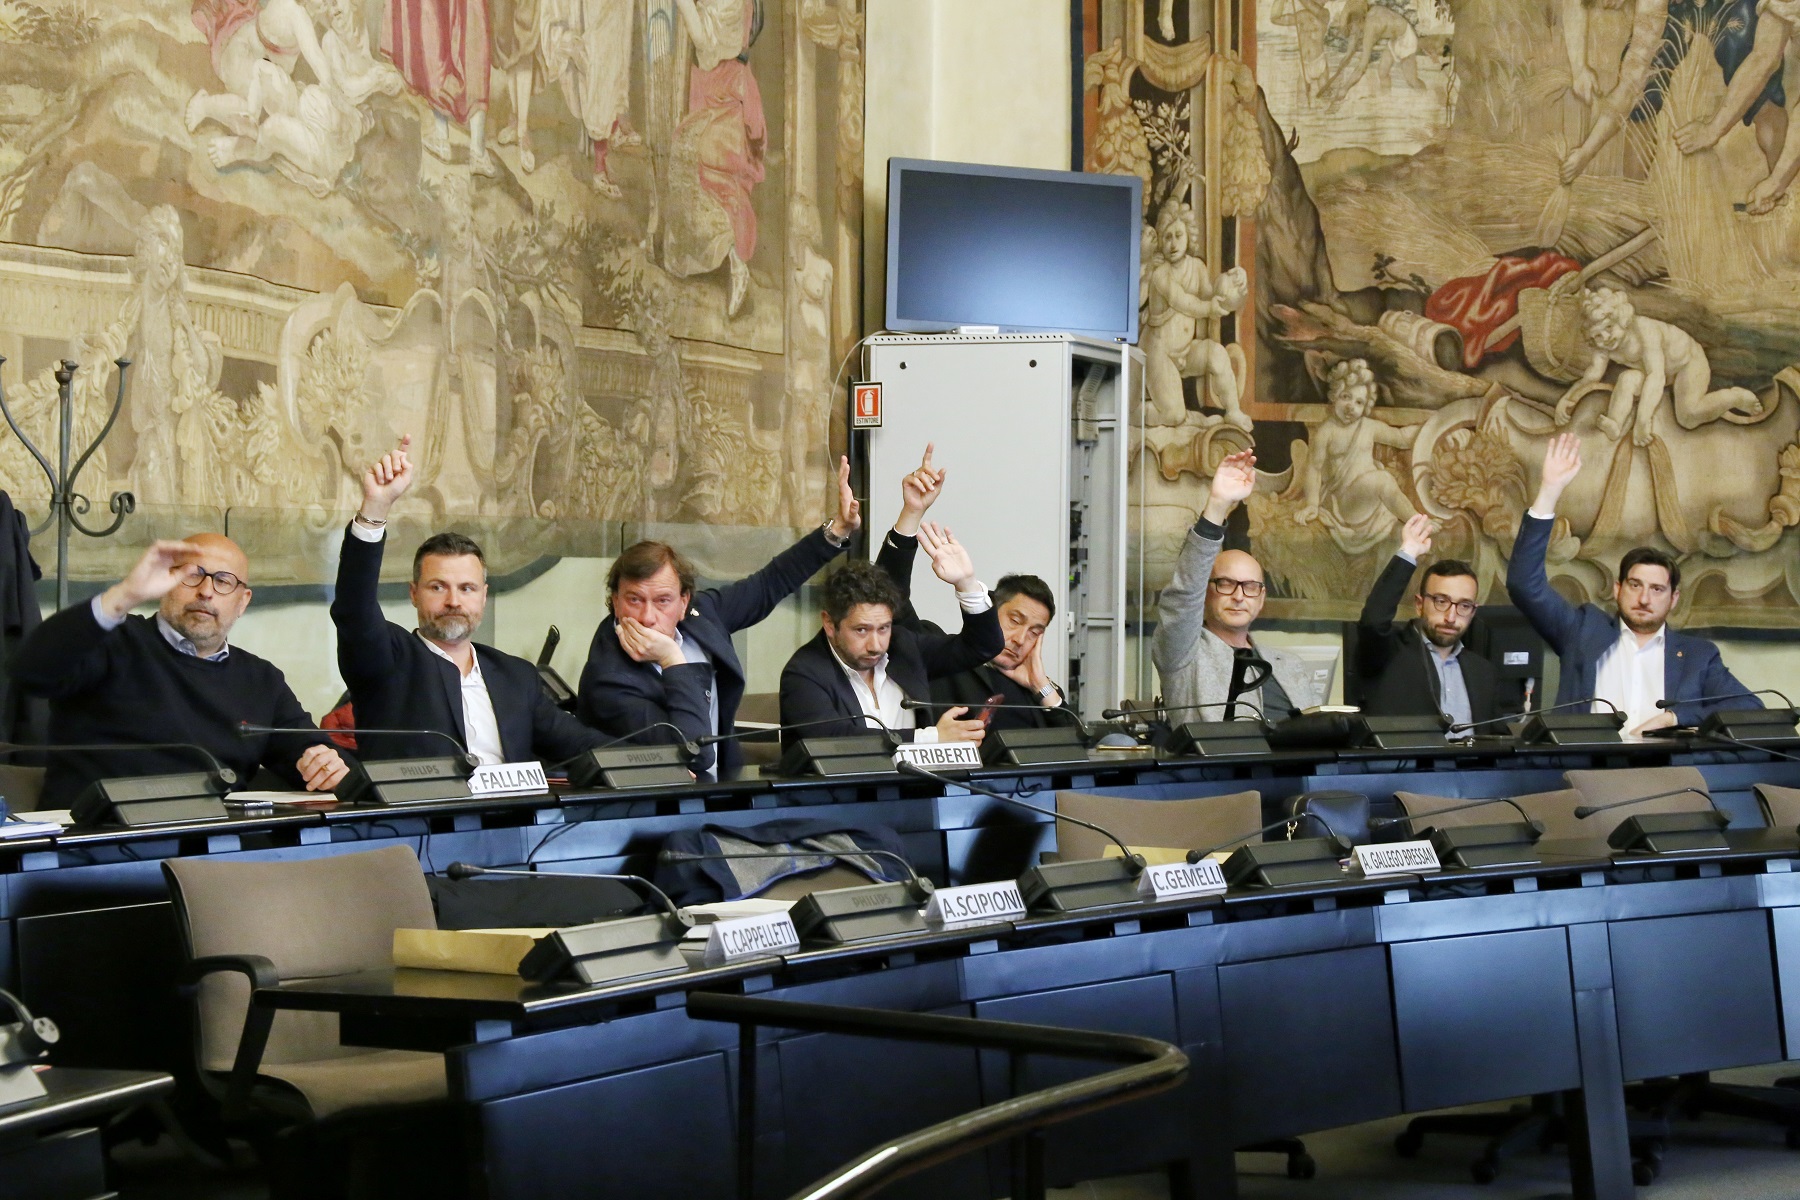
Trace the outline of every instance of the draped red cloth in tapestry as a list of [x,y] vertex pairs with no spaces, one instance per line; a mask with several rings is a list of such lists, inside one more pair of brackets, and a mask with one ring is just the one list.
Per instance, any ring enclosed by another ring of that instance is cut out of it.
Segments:
[[487,0],[387,0],[386,20],[382,26],[381,49],[400,71],[408,87],[426,100],[434,110],[446,113],[458,123],[467,124],[472,112],[486,107],[489,93],[490,49]]
[[[259,0],[194,0],[191,16],[196,27],[205,37],[211,50],[214,69],[218,73],[222,52],[232,37],[243,25],[256,20],[260,9]],[[284,53],[282,48],[270,47],[277,54]],[[290,55],[294,52],[291,48],[284,52]]]
[[1424,316],[1460,330],[1464,340],[1463,362],[1466,369],[1476,368],[1488,355],[1504,351],[1518,339],[1519,333],[1513,330],[1490,346],[1488,339],[1494,330],[1516,314],[1518,292],[1530,288],[1546,288],[1560,276],[1581,270],[1579,262],[1548,250],[1528,259],[1508,256],[1499,258],[1485,275],[1453,279],[1436,290],[1425,302]]

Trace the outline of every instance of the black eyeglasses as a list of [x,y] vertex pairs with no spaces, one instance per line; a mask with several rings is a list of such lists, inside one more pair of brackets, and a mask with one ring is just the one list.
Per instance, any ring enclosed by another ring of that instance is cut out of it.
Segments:
[[1221,596],[1229,596],[1241,592],[1247,598],[1254,598],[1263,594],[1265,590],[1265,582],[1255,580],[1242,580],[1224,577],[1213,577],[1208,581],[1213,592]]
[[234,574],[227,571],[218,571],[208,572],[196,564],[187,566],[181,580],[186,586],[197,588],[205,580],[211,578],[213,585],[213,591],[218,595],[229,595],[245,582]]
[[1470,601],[1460,601],[1444,595],[1432,593],[1425,593],[1421,596],[1435,611],[1441,614],[1454,609],[1457,615],[1465,618],[1470,617],[1476,612],[1478,605]]

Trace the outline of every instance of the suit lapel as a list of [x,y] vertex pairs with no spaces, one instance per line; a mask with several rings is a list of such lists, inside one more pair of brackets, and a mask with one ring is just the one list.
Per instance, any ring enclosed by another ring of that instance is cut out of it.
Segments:
[[1665,631],[1664,654],[1664,698],[1672,700],[1682,695],[1688,669],[1685,640],[1673,631]]
[[427,647],[427,653],[439,680],[452,725],[466,749],[468,743],[467,725],[461,690],[461,675],[455,664],[438,656]]

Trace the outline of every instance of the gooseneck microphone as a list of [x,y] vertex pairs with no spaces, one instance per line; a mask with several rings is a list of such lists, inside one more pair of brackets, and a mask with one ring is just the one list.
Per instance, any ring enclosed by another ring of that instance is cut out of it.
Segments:
[[1545,708],[1476,721],[1455,723],[1448,728],[1450,733],[1465,732],[1486,726],[1503,724],[1574,708],[1580,708],[1597,703],[1604,704],[1613,714],[1623,717],[1623,712],[1611,701],[1603,697],[1594,696],[1558,704]]
[[1160,705],[1139,709],[1110,708],[1102,711],[1102,718],[1107,720],[1128,719],[1140,717],[1148,718],[1148,714],[1160,714],[1165,716],[1170,713],[1227,708],[1239,708],[1247,710],[1254,714],[1257,721],[1267,727],[1268,723],[1266,715],[1261,709],[1245,700],[1228,701],[1176,706]]
[[[391,737],[433,737],[443,740],[454,748],[454,756],[472,771],[480,765],[478,757],[466,748],[462,741],[443,731],[423,728],[411,729],[361,728],[357,727],[340,731],[354,736]],[[303,733],[317,734],[328,737],[333,731],[309,727],[283,727],[240,721],[236,727],[237,736],[244,737],[272,734]]]
[[1712,703],[1727,700],[1741,699],[1747,696],[1757,696],[1772,695],[1781,699],[1785,708],[1794,708],[1793,704],[1785,694],[1773,687],[1748,691],[1744,691],[1683,699],[1660,698],[1654,706],[1660,710],[1671,710],[1684,704]]
[[[956,784],[973,792],[1044,815],[1085,828],[1104,837],[1118,846],[1133,875],[1140,873],[1145,864],[1142,856],[1132,851],[1128,845],[1114,833],[1097,824],[1065,814],[1053,809],[1035,805],[1018,798],[967,780],[957,779]],[[896,762],[896,769],[899,773],[927,779],[940,784],[945,782],[934,773],[909,762]]]
[[594,750],[610,748],[635,739],[656,729],[666,728],[678,735],[674,743],[690,758],[697,757],[700,752],[700,743],[688,738],[685,731],[671,722],[665,720],[653,722],[643,727],[614,738],[555,765],[559,767],[566,766]]
[[902,700],[902,707],[911,710],[947,709],[962,706],[974,712],[990,709],[996,711],[1021,711],[1065,716],[1084,738],[1092,739],[1094,735],[1091,726],[1065,705],[1051,706],[1027,704],[985,703],[963,705],[959,704],[948,704],[942,705],[908,698]]
[[1409,825],[1413,822],[1490,805],[1505,804],[1517,811],[1524,823],[1541,835],[1544,831],[1544,824],[1530,817],[1517,801],[1509,797],[1493,797],[1471,800],[1415,814],[1377,818],[1370,822],[1371,826],[1383,826],[1404,823]]
[[1186,855],[1187,862],[1191,864],[1198,863],[1212,854],[1230,848],[1278,828],[1297,824],[1301,816],[1289,816],[1270,822],[1250,833],[1238,835],[1217,844],[1203,848],[1189,850]]
[[[739,730],[731,733],[708,735],[697,740],[696,746],[705,746],[753,737],[780,733],[785,731],[835,725],[856,718],[830,717],[797,722],[785,723],[764,728]],[[890,748],[897,748],[902,742],[898,732],[870,714],[864,713],[858,716],[887,737]],[[925,707],[909,700],[902,700],[905,707]]]
[[861,858],[876,858],[890,860],[898,864],[906,873],[907,878],[921,904],[927,900],[936,887],[929,880],[919,875],[910,863],[899,854],[879,849],[862,849],[854,851],[836,851],[825,849],[797,848],[789,851],[752,851],[705,854],[667,850],[659,851],[658,861],[665,864],[689,862],[782,859],[828,858],[843,862]]
[[1578,819],[1585,819],[1602,812],[1684,794],[1697,795],[1706,801],[1709,806],[1718,811],[1716,803],[1710,794],[1700,789],[1692,787],[1682,787],[1652,794],[1615,801],[1600,805],[1587,805],[1577,806],[1572,813]]
[[484,867],[458,860],[448,865],[442,873],[451,880],[458,881],[484,876],[536,879],[607,880],[622,882],[637,888],[641,893],[653,898],[669,916],[681,920],[679,909],[668,896],[650,880],[638,875],[565,872],[548,872]]
[[165,750],[187,751],[203,759],[208,764],[210,780],[222,795],[240,782],[236,772],[224,764],[210,751],[196,743],[139,742],[134,743],[86,744],[69,743],[40,745],[15,743],[0,743],[0,754],[84,752],[123,752]]

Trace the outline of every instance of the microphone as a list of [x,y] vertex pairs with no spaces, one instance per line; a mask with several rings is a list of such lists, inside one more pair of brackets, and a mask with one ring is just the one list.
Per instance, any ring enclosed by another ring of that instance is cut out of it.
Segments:
[[608,880],[626,883],[637,888],[643,893],[655,899],[663,910],[671,917],[681,920],[680,913],[669,896],[648,879],[639,875],[562,872],[548,872],[484,867],[458,860],[448,865],[443,874],[453,881],[460,881],[482,876],[515,877],[536,879],[551,878],[582,880]]
[[220,794],[228,791],[239,782],[236,772],[204,747],[196,743],[166,743],[50,744],[41,745],[18,743],[0,742],[0,754],[39,752],[44,753],[71,752],[119,752],[161,750],[182,750],[189,751],[203,758],[209,767],[208,776]]
[[[1127,844],[1115,834],[1097,824],[1051,809],[1032,804],[1018,798],[967,780],[958,780],[956,784],[973,792],[1048,816],[1052,819],[1071,823],[1099,834],[1118,846],[1125,862],[1133,876],[1140,874],[1145,864],[1142,857],[1131,850]],[[937,783],[943,782],[938,776],[909,762],[902,761],[895,765],[899,773],[927,779]]]
[[1187,863],[1196,864],[1216,852],[1221,851],[1278,828],[1298,824],[1299,816],[1282,818],[1264,825],[1260,828],[1247,834],[1238,835],[1212,846],[1188,851],[1186,857]]
[[[359,736],[366,734],[371,736],[412,737],[426,736],[440,738],[454,747],[454,757],[472,771],[480,765],[477,756],[467,750],[461,741],[443,731],[431,729],[391,729],[358,727],[341,731]],[[235,729],[239,737],[284,733],[312,733],[327,737],[328,731],[310,727],[283,727],[240,721]]]
[[1617,705],[1603,697],[1595,696],[1562,703],[1545,708],[1478,721],[1462,722],[1451,725],[1448,732],[1453,734],[1468,731],[1485,726],[1504,724],[1550,713],[1600,703],[1604,704],[1615,714],[1623,715]]
[[1660,710],[1672,710],[1681,704],[1708,703],[1742,698],[1746,695],[1753,696],[1773,695],[1781,699],[1785,708],[1794,708],[1793,704],[1783,692],[1772,688],[1766,688],[1751,691],[1705,696],[1682,700],[1664,698],[1656,701],[1655,707]]
[[1053,707],[1029,704],[984,703],[972,705],[940,705],[908,698],[902,700],[902,707],[915,710],[937,708],[966,707],[973,711],[990,709],[996,711],[1023,711],[1041,713],[1060,714],[1066,716],[1085,738],[1092,740],[1095,736],[1090,725],[1071,709],[1063,705]]
[[935,888],[931,881],[920,876],[908,861],[899,854],[879,849],[868,849],[842,852],[823,849],[798,848],[791,851],[741,852],[725,852],[714,854],[700,854],[663,849],[659,852],[658,861],[665,864],[687,862],[773,859],[831,858],[841,862],[861,857],[887,859],[899,864],[906,874],[915,896],[920,903],[926,902]]
[[[694,744],[701,747],[734,740],[780,733],[789,730],[809,728],[838,724],[849,718],[831,717],[775,725],[767,728],[741,730],[726,734],[705,735]],[[861,719],[875,726],[887,736],[891,748],[897,748],[901,741],[898,732],[870,714],[859,714]],[[902,704],[906,707],[926,707],[904,698]]]
[[683,730],[670,721],[657,721],[638,729],[612,739],[555,765],[560,768],[569,765],[593,750],[609,748],[639,737],[658,728],[664,728],[674,731],[677,735],[676,745],[691,759],[699,756],[701,744],[688,738]]
[[1657,793],[1612,802],[1602,805],[1586,805],[1578,806],[1572,811],[1576,819],[1586,819],[1596,814],[1619,808],[1688,793],[1700,796],[1711,807],[1717,810],[1717,805],[1708,792],[1692,787],[1683,787]]
[[1242,708],[1254,713],[1257,721],[1267,726],[1267,717],[1261,709],[1245,700],[1240,699],[1235,701],[1217,702],[1177,706],[1159,705],[1143,709],[1110,708],[1102,711],[1102,718],[1106,720],[1129,719],[1151,713],[1166,715],[1170,713],[1219,708]]
[[1410,824],[1415,821],[1494,804],[1506,804],[1515,809],[1527,826],[1540,835],[1544,832],[1544,825],[1530,817],[1516,801],[1509,797],[1494,797],[1467,801],[1415,814],[1378,818],[1371,821],[1371,826],[1384,826],[1401,823]]

